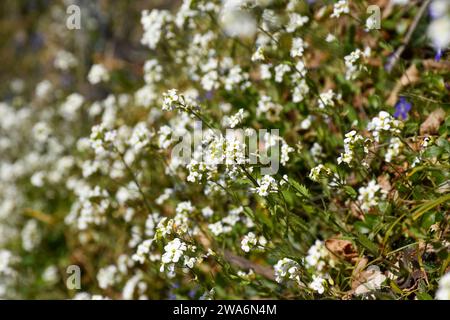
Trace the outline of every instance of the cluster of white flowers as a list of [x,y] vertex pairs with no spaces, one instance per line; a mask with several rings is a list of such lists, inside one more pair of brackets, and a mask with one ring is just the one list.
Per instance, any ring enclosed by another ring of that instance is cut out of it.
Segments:
[[380,111],[377,117],[375,117],[368,123],[367,128],[372,134],[376,142],[379,142],[381,132],[384,132],[394,134],[399,134],[403,126],[403,122],[392,117],[388,112],[384,111]]
[[333,11],[333,12],[330,17],[337,18],[341,16],[343,14],[347,14],[350,12],[349,5],[347,0],[339,0],[338,2],[334,4]]
[[366,58],[370,56],[370,49],[368,46],[364,52],[359,49],[357,49],[346,56],[344,58],[346,68],[346,72],[345,77],[348,80],[355,80],[358,75],[360,72],[364,67],[362,63],[362,58],[364,57]]
[[18,261],[18,258],[13,255],[11,251],[4,249],[0,249],[0,276],[13,276],[16,274],[16,270],[13,268],[13,264]]
[[309,17],[305,16],[301,16],[300,14],[296,13],[289,13],[289,21],[286,27],[286,31],[289,33],[293,33],[294,32],[299,28],[306,24],[309,20]]
[[366,187],[359,187],[359,193],[358,200],[361,204],[361,209],[366,212],[370,210],[370,208],[377,206],[381,200],[385,198],[386,194],[385,190],[382,189],[380,185],[377,184],[375,180],[371,180]]
[[53,87],[52,83],[48,80],[43,80],[36,85],[35,93],[37,98],[42,100],[47,98],[50,94],[52,91]]
[[55,68],[62,70],[67,70],[72,68],[78,65],[78,61],[75,56],[71,53],[67,51],[63,50],[59,50],[61,51],[58,51],[55,58],[54,63]]
[[99,287],[103,289],[107,289],[109,287],[113,286],[118,280],[118,270],[116,266],[115,265],[111,265],[104,268],[102,268],[98,271],[97,275],[97,279]]
[[[240,207],[230,210],[228,215],[220,220],[214,223],[212,223],[208,225],[208,229],[216,236],[217,236],[231,232],[233,228],[241,219],[240,215],[243,211],[243,207]],[[247,226],[250,227],[252,223],[251,221],[247,220],[246,223]]]
[[176,89],[171,89],[164,93],[163,96],[163,101],[162,110],[167,111],[173,110],[179,107],[181,103],[182,102],[181,97]]
[[108,130],[102,122],[101,124],[93,126],[92,129],[89,140],[91,146],[94,150],[97,155],[102,156],[106,155],[108,150],[111,146],[115,144],[117,136],[117,130]]
[[[159,10],[155,9],[150,11],[146,10],[142,11],[141,21],[144,31],[144,33],[141,39],[141,43],[147,46],[151,49],[155,49],[160,40],[163,33],[163,27],[167,22],[172,21],[173,18],[170,12],[166,10]],[[171,34],[167,31],[166,37],[170,38]]]
[[303,101],[310,90],[309,87],[304,79],[300,79],[296,84],[292,92],[292,100],[294,103],[298,103]]
[[307,255],[305,258],[305,266],[308,268],[312,268],[315,272],[319,273],[319,274],[323,272],[327,264],[327,263],[331,262],[330,258],[330,254],[323,241],[316,240],[314,244],[308,249]]
[[196,247],[187,244],[183,241],[176,237],[175,239],[166,244],[164,248],[164,253],[161,258],[161,264],[160,271],[163,272],[167,270],[168,277],[175,277],[175,265],[180,262],[182,262],[182,267],[193,268],[197,261],[197,259],[186,254],[189,253],[193,253],[196,251]]
[[88,79],[89,83],[93,84],[97,84],[101,82],[106,82],[110,79],[109,73],[105,66],[101,64],[93,64],[88,74]]
[[310,153],[312,157],[314,162],[318,163],[323,156],[324,156],[323,152],[323,148],[322,147],[319,143],[315,142],[314,143],[310,150]]
[[259,250],[263,250],[267,243],[267,241],[264,236],[256,236],[254,232],[250,232],[246,235],[245,235],[241,242],[241,249],[245,252],[250,252],[251,249],[255,248]]
[[42,237],[41,232],[39,228],[37,220],[31,219],[33,220],[28,220],[23,229],[22,230],[21,236],[22,240],[22,245],[23,249],[27,251],[31,251],[37,246],[38,246],[41,241]]
[[147,84],[151,85],[161,80],[162,80],[163,75],[162,73],[163,69],[161,65],[156,59],[150,59],[145,62],[144,67],[144,79]]
[[313,275],[312,277],[313,279],[311,283],[308,286],[315,291],[320,294],[323,294],[325,291],[327,280],[321,276],[319,275],[320,276]]
[[135,126],[130,139],[129,144],[133,147],[135,151],[139,151],[145,147],[150,144],[150,139],[151,139],[153,135],[148,129],[146,123],[142,122],[140,122]]
[[340,94],[336,94],[332,89],[329,89],[329,90],[320,94],[318,100],[318,105],[320,109],[324,109],[327,107],[334,107],[335,105],[335,101],[342,99]]
[[285,74],[291,71],[291,67],[287,64],[283,63],[278,65],[274,67],[275,75],[275,82],[281,83],[283,80]]
[[240,124],[241,124],[243,120],[247,117],[247,113],[246,113],[243,108],[239,109],[237,113],[231,116],[224,116],[223,120],[222,121],[222,125],[225,127],[234,128]]
[[263,115],[265,117],[270,121],[274,121],[278,119],[279,115],[283,108],[280,104],[273,102],[272,98],[270,96],[264,95],[262,96],[261,96],[258,102],[256,113],[258,117]]
[[278,187],[277,182],[272,176],[268,175],[264,175],[263,177],[257,180],[258,184],[258,186],[252,189],[257,194],[262,197],[266,197],[271,193],[277,193],[278,191]]
[[308,45],[302,38],[294,38],[292,41],[292,45],[290,53],[291,57],[295,58],[296,57],[302,57],[305,49],[306,47],[307,49]]
[[282,283],[282,282],[287,280],[290,281],[294,280],[298,283],[300,283],[300,276],[301,272],[300,265],[295,261],[291,259],[287,258],[284,258],[280,260],[274,265],[275,279],[278,283]]
[[[341,153],[337,160],[338,164],[345,163],[349,165],[350,165],[353,160],[354,156],[354,150],[359,146],[360,146],[362,141],[364,141],[364,138],[354,130],[351,131],[345,134],[344,145],[344,153]],[[363,151],[368,152],[366,147],[365,146]]]
[[313,168],[312,168],[309,174],[309,178],[314,181],[318,182],[321,178],[326,178],[331,176],[332,174],[332,170],[322,164],[320,164]]
[[84,98],[81,94],[75,93],[73,93],[66,98],[65,102],[61,105],[60,110],[59,110],[62,117],[69,121],[73,121],[77,118],[77,114],[84,102]]
[[394,137],[390,139],[388,148],[385,155],[385,161],[387,162],[391,162],[394,157],[398,156],[401,152],[402,146],[403,148],[403,144],[401,141],[398,137]]

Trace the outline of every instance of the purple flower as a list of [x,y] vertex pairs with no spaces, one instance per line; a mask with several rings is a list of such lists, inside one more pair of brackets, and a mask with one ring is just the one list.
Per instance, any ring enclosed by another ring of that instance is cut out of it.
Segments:
[[404,97],[400,97],[399,101],[396,103],[395,108],[394,118],[400,118],[400,116],[403,120],[407,118],[409,110],[410,112],[412,105],[412,104],[407,101]]
[[438,49],[437,49],[435,57],[435,61],[440,61],[442,57],[442,53],[443,53],[441,48],[440,48]]

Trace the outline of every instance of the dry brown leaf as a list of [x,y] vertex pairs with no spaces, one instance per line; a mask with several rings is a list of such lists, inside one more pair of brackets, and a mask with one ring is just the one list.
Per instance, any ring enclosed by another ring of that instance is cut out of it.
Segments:
[[337,239],[333,238],[325,241],[325,245],[328,250],[332,253],[334,257],[345,260],[352,263],[356,263],[356,262],[358,258],[358,254],[354,247],[353,246],[352,242],[348,241],[349,240]]
[[434,110],[421,125],[420,128],[420,133],[421,135],[428,134],[435,134],[437,133],[441,123],[444,121],[446,115],[445,111],[441,108],[437,108],[439,109]]
[[414,64],[412,64],[397,82],[395,86],[387,100],[386,103],[391,106],[394,106],[395,104],[398,100],[398,95],[402,88],[408,85],[413,84],[419,81],[420,77],[419,76],[419,72],[417,68]]
[[422,63],[426,70],[433,69],[439,69],[450,70],[450,62],[448,61],[437,61],[433,59],[427,59],[422,61]]
[[368,262],[368,259],[364,257],[359,259],[352,273],[352,284],[351,282],[352,291],[356,289],[361,283],[362,278],[361,274],[365,268]]
[[385,174],[387,175],[380,175],[377,179],[377,181],[381,188],[385,191],[389,193],[391,191],[392,187],[389,180],[389,175]]

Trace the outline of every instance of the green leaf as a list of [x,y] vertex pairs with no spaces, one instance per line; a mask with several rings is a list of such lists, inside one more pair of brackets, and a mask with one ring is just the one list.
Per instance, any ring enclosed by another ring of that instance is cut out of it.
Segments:
[[433,297],[427,293],[425,292],[418,292],[416,295],[419,301],[420,300],[433,300]]
[[379,247],[373,242],[366,236],[362,234],[357,234],[357,241],[371,253],[376,256],[378,256]]
[[304,185],[300,184],[294,180],[292,179],[289,180],[289,181],[295,189],[298,192],[296,193],[298,196],[302,196],[306,198],[310,198],[311,196],[310,192],[309,191]]
[[345,186],[344,188],[345,192],[353,198],[355,198],[357,196],[357,192],[350,186]]
[[450,194],[449,194],[441,196],[437,199],[430,201],[427,202],[416,209],[413,213],[413,219],[416,220],[426,212],[439,205],[447,201],[450,201]]

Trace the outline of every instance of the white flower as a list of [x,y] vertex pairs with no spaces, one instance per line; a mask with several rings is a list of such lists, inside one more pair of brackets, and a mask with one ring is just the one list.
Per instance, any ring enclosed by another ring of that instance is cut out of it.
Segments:
[[264,48],[260,46],[260,48],[259,46],[253,55],[252,54],[251,60],[254,61],[261,61],[265,60],[264,52]]
[[48,80],[43,80],[37,84],[35,91],[36,96],[40,99],[45,99],[51,92],[53,88],[53,87],[52,83]]
[[437,50],[445,50],[450,44],[450,17],[444,15],[443,17],[433,20],[430,24],[427,31],[427,35],[431,40],[433,47]]
[[[238,6],[224,6],[220,13],[219,20],[225,33],[232,37],[244,37],[249,38],[253,36],[256,32],[257,27],[255,18],[250,12],[245,10],[241,10]],[[230,3],[237,3],[232,1],[226,1],[225,4]]]
[[372,265],[370,266],[369,266],[365,272],[367,274],[366,279],[367,279],[365,283],[360,284],[355,290],[355,295],[360,295],[364,294],[380,289],[382,284],[387,278],[385,275],[380,272],[380,268],[378,266]]
[[311,148],[310,151],[310,153],[315,163],[319,162],[320,158],[321,158],[324,156],[323,151],[323,149],[321,145],[316,142],[315,142]]
[[322,164],[320,164],[315,167],[311,169],[309,176],[310,179],[314,181],[318,182],[321,177],[327,177],[331,176],[332,173],[330,169],[326,167]]
[[335,105],[335,100],[339,100],[341,98],[339,94],[334,93],[333,90],[329,89],[328,91],[324,92],[319,95],[318,104],[320,109],[324,109],[326,107],[334,107]]
[[271,69],[271,65],[269,64],[261,64],[260,67],[260,75],[262,80],[268,80],[272,78],[272,74],[270,70]]
[[364,68],[362,64],[362,57],[368,57],[370,54],[370,49],[368,46],[364,52],[359,49],[357,49],[348,55],[344,57],[345,67],[346,65],[346,79],[349,80],[355,80],[358,75],[360,71]]
[[272,121],[277,119],[279,115],[279,114],[283,108],[280,104],[273,102],[271,97],[264,95],[263,95],[258,102],[256,113],[258,117],[264,115],[268,120]]
[[266,246],[267,240],[262,236],[258,237],[252,232],[250,232],[246,235],[245,235],[241,242],[241,249],[245,252],[250,252],[251,249],[257,247],[257,249],[264,249],[265,244]]
[[401,150],[403,146],[403,144],[399,138],[395,137],[394,137],[390,139],[390,140],[388,149],[385,155],[385,161],[387,162],[391,162],[393,158],[394,157],[398,156],[401,152]]
[[289,155],[291,153],[294,151],[294,148],[293,148],[287,144],[284,140],[282,140],[281,151],[280,163],[283,165],[286,165],[290,158]]
[[367,128],[372,134],[376,142],[379,142],[381,132],[385,132],[393,134],[399,134],[403,126],[402,122],[392,117],[388,112],[384,111],[380,111],[377,117],[375,117],[368,123]]
[[55,284],[58,281],[59,277],[58,269],[55,265],[51,265],[47,267],[42,274],[42,279],[46,282],[51,284]]
[[436,294],[435,298],[438,300],[450,300],[450,272],[447,272],[439,281],[439,286],[437,292],[436,290]]
[[66,120],[71,121],[76,119],[77,113],[80,108],[84,102],[84,97],[81,95],[77,93],[72,93],[74,94],[69,95],[61,106],[60,109],[60,113]]
[[155,203],[159,205],[163,204],[164,202],[170,198],[170,197],[174,192],[172,188],[165,188],[163,194],[161,194],[155,201]]
[[300,123],[300,127],[302,130],[306,130],[310,128],[312,123],[313,117],[310,115],[309,115]]
[[184,253],[187,249],[187,245],[182,241],[178,238],[175,238],[175,239],[171,241],[164,247],[165,253],[162,255],[161,260],[163,264],[173,263],[177,263],[183,255]]
[[329,43],[335,41],[336,39],[336,38],[333,34],[329,33],[329,35],[328,33],[325,39],[325,41]]
[[46,122],[37,122],[32,129],[33,137],[35,140],[42,143],[47,141],[52,132],[51,128],[49,126]]
[[324,284],[326,284],[326,279],[325,279],[320,276],[313,275],[313,280],[309,285],[309,287],[315,291],[320,294],[323,294],[325,290],[325,288]]
[[207,218],[211,217],[214,213],[214,211],[208,206],[204,208],[203,208],[201,212],[202,212],[202,215],[206,218]]
[[358,200],[360,201],[361,205],[361,209],[366,212],[370,210],[369,209],[378,205],[379,201],[385,198],[385,192],[381,187],[381,186],[377,184],[375,180],[371,180],[367,186],[368,187],[363,187],[359,188],[359,193]]
[[295,280],[300,283],[300,266],[298,263],[291,259],[287,258],[282,258],[284,259],[279,260],[275,266],[274,264],[275,279],[278,283],[282,283],[285,280]]
[[107,69],[101,64],[93,64],[88,74],[88,81],[92,84],[97,84],[101,82],[106,82],[108,81],[110,77]]
[[67,70],[76,66],[77,66],[78,62],[76,58],[72,53],[62,50],[58,51],[55,58],[54,63],[55,68],[62,70]]
[[[354,155],[354,151],[360,144],[360,142],[364,140],[364,138],[354,130],[351,131],[345,134],[344,145],[344,150],[345,152],[340,155],[337,160],[338,164],[345,163],[349,165],[350,166],[353,160]],[[367,152],[367,150],[364,146],[364,152]]]

